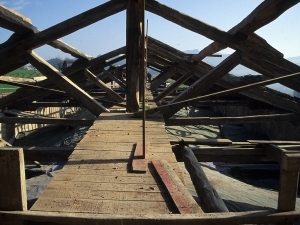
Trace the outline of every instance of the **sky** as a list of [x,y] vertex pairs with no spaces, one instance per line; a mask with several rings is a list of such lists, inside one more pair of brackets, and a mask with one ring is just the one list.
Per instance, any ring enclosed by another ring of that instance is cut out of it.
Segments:
[[[160,0],[160,2],[222,30],[226,31],[233,27],[243,19],[263,1],[261,0]],[[107,18],[62,38],[61,39],[74,47],[87,54],[95,57],[126,45],[126,16],[125,11]],[[89,0],[85,1],[79,0],[0,0],[0,4],[10,8],[30,18],[32,22],[39,30],[43,30],[65,20],[106,2],[106,0]],[[256,33],[268,41],[268,43],[283,53],[286,58],[291,57],[300,56],[300,22],[299,18],[300,8],[300,4],[297,4],[271,23],[259,29]],[[187,30],[160,17],[146,11],[146,18],[149,24],[149,35],[178,49],[183,51],[196,49],[201,50],[213,41],[200,35]],[[57,57],[63,58],[71,56],[51,47],[45,46],[34,50],[46,60]],[[5,42],[10,36],[13,33],[0,27],[0,43]],[[221,52],[227,54],[234,51],[228,48]]]

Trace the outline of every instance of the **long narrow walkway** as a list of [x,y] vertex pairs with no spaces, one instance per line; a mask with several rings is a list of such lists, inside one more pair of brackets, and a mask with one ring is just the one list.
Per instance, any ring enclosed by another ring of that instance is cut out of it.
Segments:
[[[183,174],[177,162],[173,153],[166,133],[163,119],[158,117],[146,122],[146,141],[150,142],[148,170],[146,173],[131,173],[130,171],[132,158],[136,143],[142,141],[142,133],[141,120],[133,117],[133,114],[121,113],[105,113],[100,116],[89,130],[86,135],[77,146],[61,172],[50,184],[31,209],[37,211],[82,212],[86,212],[112,214],[146,214],[179,213],[163,183],[151,163],[151,160],[166,160],[176,173],[178,177],[171,178],[178,183],[183,181]],[[199,207],[190,194],[184,189],[183,193],[190,209],[194,213],[200,213],[201,211]]]

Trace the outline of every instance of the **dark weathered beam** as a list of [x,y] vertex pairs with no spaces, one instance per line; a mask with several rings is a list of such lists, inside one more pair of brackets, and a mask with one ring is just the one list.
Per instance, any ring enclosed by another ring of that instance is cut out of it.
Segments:
[[[163,106],[161,106],[147,110],[146,111],[147,114],[152,114],[156,112],[161,112],[166,113],[173,109],[175,105],[175,107],[181,108],[185,106],[189,106],[195,104],[200,100],[204,100],[214,96],[215,97],[221,96],[233,93],[242,92],[257,86],[262,86],[274,83],[281,79],[285,79],[290,77],[295,76],[300,74],[300,71],[299,73],[291,74],[278,78],[271,79],[264,81],[258,82],[256,83],[243,86],[234,88],[227,90],[214,93],[194,98],[192,98],[188,100],[177,102]],[[300,113],[300,109],[298,105],[298,103],[294,108],[293,104],[289,109],[294,112],[299,113]],[[141,114],[137,111],[134,115],[138,116]],[[270,102],[275,100],[273,98],[271,101]]]
[[[146,9],[151,12],[156,14],[181,26],[192,31],[197,33],[231,48],[238,50],[249,52],[254,52],[259,53],[261,58],[268,60],[277,60],[283,65],[288,61],[282,58],[279,59],[277,52],[275,54],[273,50],[258,45],[256,43],[246,39],[240,38],[232,34],[227,33],[205,23],[166,6],[156,1],[148,0],[146,5]],[[285,85],[290,88],[300,92],[300,79],[296,79],[292,81],[285,81]],[[300,72],[300,67],[297,65],[297,69],[289,72],[290,73]],[[289,74],[288,73],[282,72],[281,75]],[[285,67],[286,70],[291,70],[291,68]],[[295,86],[295,82],[299,84]],[[248,68],[252,69],[251,67]]]
[[43,59],[33,52],[28,52],[27,57],[31,64],[33,65],[41,72],[50,80],[62,90],[63,90],[71,96],[86,108],[91,111],[94,115],[98,116],[100,113],[106,111],[106,112],[110,111],[108,110],[86,93],[79,87],[68,78],[53,67]]
[[31,124],[53,124],[67,126],[90,126],[93,124],[94,120],[86,119],[81,119],[61,118],[48,118],[28,117],[15,117],[3,116],[5,117],[0,117],[0,122],[3,123],[12,123]]
[[[275,58],[261,57],[260,53],[251,52],[253,53],[243,52],[243,56],[242,57],[243,59],[241,64],[257,72],[262,74],[267,77],[272,78],[280,77],[284,75],[284,74],[288,74],[298,72],[300,72],[300,67],[290,61],[279,58]],[[299,91],[300,81],[298,78],[290,78],[292,79],[283,80],[279,82],[279,83],[288,87],[295,90]]]
[[185,224],[193,225],[205,225],[218,224],[222,225],[235,224],[274,224],[290,222],[300,222],[300,211],[284,212],[279,213],[275,210],[268,211],[266,210],[257,211],[239,212],[216,213],[194,214],[157,214],[137,215],[139,214],[131,215],[109,215],[105,214],[79,213],[52,212],[34,211],[27,210],[29,211],[0,211],[1,222],[12,218],[23,221],[31,221],[41,223],[51,223],[80,225],[85,224],[113,224],[111,223],[127,225],[137,224],[150,225],[156,224],[157,225],[187,225]]
[[103,90],[110,96],[118,102],[123,102],[124,100],[124,99],[110,88],[103,82],[98,78],[91,72],[87,69],[84,72],[85,75],[90,79],[99,87]]
[[166,125],[169,126],[176,126],[197,125],[212,125],[233,124],[255,123],[272,122],[291,121],[299,121],[300,117],[300,115],[298,115],[293,113],[290,113],[286,114],[282,114],[260,115],[251,116],[233,117],[193,117],[170,119],[166,120]]
[[183,147],[182,151],[182,155],[184,160],[185,167],[189,173],[192,181],[194,185],[195,189],[200,200],[200,204],[203,211],[207,213],[212,212],[229,212],[226,206],[223,201],[214,188],[210,183],[207,178],[196,157],[191,149],[187,147]]
[[85,27],[114,14],[118,13],[126,8],[127,1],[123,0],[118,1],[109,1],[99,6],[89,10],[76,16],[62,22],[40,32],[35,34],[33,34],[11,46],[0,51],[1,55],[0,59],[1,63],[14,55],[19,54],[20,49],[27,50],[31,50],[67,35]]
[[[234,68],[241,62],[242,53],[239,51],[237,51],[231,55],[221,62],[221,63],[195,82],[189,87],[172,100],[170,103],[174,103],[175,102],[184,100],[189,98],[196,97],[200,95],[209,88],[216,82],[224,76]],[[178,108],[175,107],[164,116],[169,117],[170,117],[176,113],[177,111],[181,109],[181,108],[182,107]]]
[[[243,35],[246,39],[248,35],[249,36],[255,36],[251,34],[262,27],[271,22],[277,18],[287,10],[299,2],[299,0],[288,0],[290,1],[282,0],[265,0],[258,6],[244,19],[238,24],[229,30],[228,33],[237,35],[238,37]],[[199,61],[207,56],[215,53],[227,47],[217,42],[214,42],[208,46],[201,51],[196,55],[192,56],[195,61]]]
[[[198,65],[196,65],[188,61],[183,58],[178,57],[177,52],[179,51],[165,44],[154,39],[149,37],[149,47],[153,51],[155,51],[157,55],[161,55],[176,62],[181,65],[187,66],[189,69],[194,68],[195,70],[195,75],[200,78],[205,74],[210,71],[213,67],[201,61]],[[261,88],[257,87],[250,90],[245,90],[247,91],[240,92],[240,94],[250,98],[258,100],[283,109],[288,110],[299,113],[299,107],[297,103],[291,100],[276,94],[273,90],[271,91],[267,88]],[[237,82],[234,76],[228,74],[221,79],[216,82],[217,85],[223,88],[228,89],[232,89],[243,85],[239,82]],[[168,51],[164,50],[167,49]]]
[[187,80],[194,75],[194,70],[192,69],[183,75],[171,85],[168,87],[161,93],[152,100],[156,102],[156,103],[162,100],[168,95],[173,92],[177,88]]
[[31,31],[36,31],[37,33],[37,28],[35,27],[31,24],[31,20],[27,17],[17,12],[2,5],[0,5],[0,18],[1,18],[0,22],[0,26],[6,29],[10,30],[19,34],[25,34]]
[[140,72],[142,68],[140,67],[141,63],[140,61],[141,55],[140,46],[141,48],[140,38],[141,32],[141,26],[140,21],[141,13],[139,9],[139,1],[129,0],[128,1],[126,15],[126,47],[127,45],[126,52],[126,106],[127,104],[126,110],[129,112],[135,112],[139,110],[139,84]]
[[165,71],[158,75],[155,80],[154,79],[152,83],[151,84],[150,89],[153,91],[157,89],[161,84],[165,82],[175,74],[177,73],[177,70],[174,68],[171,69],[166,71]]

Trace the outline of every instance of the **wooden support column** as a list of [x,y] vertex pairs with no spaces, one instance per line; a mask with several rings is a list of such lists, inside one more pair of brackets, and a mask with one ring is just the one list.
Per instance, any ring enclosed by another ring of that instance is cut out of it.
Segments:
[[141,56],[140,51],[141,48],[140,37],[142,27],[140,25],[140,21],[141,16],[139,15],[141,11],[138,6],[142,6],[134,0],[128,0],[127,8],[126,29],[126,89],[126,111],[131,112],[135,112],[139,110],[139,81],[141,65],[140,56]]
[[13,211],[13,210],[18,211],[23,211],[27,210],[27,205],[26,188],[25,177],[24,162],[23,151],[21,148],[7,147],[2,147],[0,150],[0,159],[1,157],[0,164],[0,210]]

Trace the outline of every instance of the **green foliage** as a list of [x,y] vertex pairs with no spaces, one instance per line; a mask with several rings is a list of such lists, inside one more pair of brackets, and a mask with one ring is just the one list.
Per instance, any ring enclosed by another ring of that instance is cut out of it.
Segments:
[[[4,75],[5,76],[17,77],[22,78],[31,78],[41,76],[43,76],[39,71],[35,70],[28,70],[19,69],[12,71]],[[0,84],[0,94],[4,93],[8,93],[15,92],[19,87],[11,85],[5,84]]]

